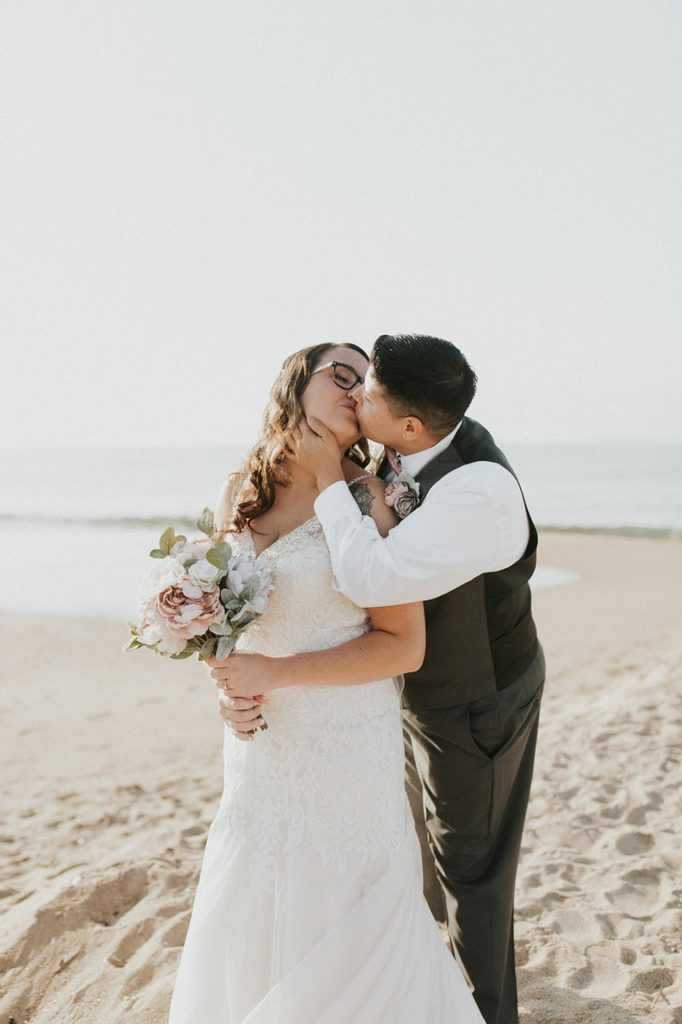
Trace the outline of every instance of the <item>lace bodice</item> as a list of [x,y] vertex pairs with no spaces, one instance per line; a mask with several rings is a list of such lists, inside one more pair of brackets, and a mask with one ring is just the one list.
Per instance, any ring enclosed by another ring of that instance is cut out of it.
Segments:
[[[254,851],[253,864],[267,890],[274,856],[280,851],[304,841],[314,844],[324,858],[344,858],[351,849],[360,855],[375,856],[377,848],[392,849],[402,836],[405,824],[404,805],[394,795],[402,790],[404,762],[398,681],[389,677],[360,685],[323,685],[280,688],[271,692],[262,712],[269,729],[255,734],[253,742],[241,742],[225,726],[224,749],[225,786],[218,814],[211,828],[235,828],[250,836]],[[237,650],[276,656],[335,647],[370,630],[369,615],[333,588],[331,564],[320,521],[313,517],[263,550],[259,556],[272,570],[274,587],[266,613],[239,638]],[[256,555],[251,535],[247,531],[226,537],[233,549]],[[332,802],[319,797],[324,793],[335,794]],[[362,790],[368,799],[357,799]]]
[[[240,650],[250,650],[274,656],[338,645],[368,630],[370,626],[368,614],[331,587],[331,566],[321,525],[318,518],[314,516],[273,543],[258,555],[258,560],[266,562],[272,570],[274,585],[267,614],[242,635],[237,646]],[[255,556],[256,552],[251,533],[247,530],[240,534],[228,536],[230,545]]]

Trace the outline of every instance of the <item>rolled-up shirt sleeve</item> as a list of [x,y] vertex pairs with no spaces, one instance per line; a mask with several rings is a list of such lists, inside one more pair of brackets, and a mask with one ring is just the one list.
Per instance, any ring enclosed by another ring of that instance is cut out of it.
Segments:
[[345,483],[338,482],[325,489],[315,501],[315,512],[322,526],[331,556],[335,587],[361,607],[386,606],[434,598],[452,590],[481,574],[506,568],[522,556],[528,544],[529,526],[522,493],[514,476],[497,463],[474,462],[448,473],[432,486],[424,502],[390,531],[387,537],[381,537],[372,518],[362,514]]

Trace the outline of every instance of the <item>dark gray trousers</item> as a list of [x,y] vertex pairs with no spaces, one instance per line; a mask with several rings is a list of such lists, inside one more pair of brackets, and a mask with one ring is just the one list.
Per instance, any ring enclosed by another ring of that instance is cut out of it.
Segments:
[[470,983],[478,1006],[487,1024],[518,1024],[513,921],[515,879],[532,777],[541,699],[545,677],[545,657],[541,646],[537,658],[518,680],[502,690],[466,704],[418,712],[403,708],[406,761],[406,786],[422,847],[425,895],[436,918],[447,925],[452,950]]

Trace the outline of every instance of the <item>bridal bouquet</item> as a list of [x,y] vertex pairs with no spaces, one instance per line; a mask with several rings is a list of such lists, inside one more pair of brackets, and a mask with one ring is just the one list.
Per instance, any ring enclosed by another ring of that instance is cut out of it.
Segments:
[[139,593],[138,623],[129,622],[132,636],[122,650],[129,651],[144,647],[177,660],[196,654],[202,662],[214,655],[223,661],[232,651],[240,634],[265,612],[273,584],[268,568],[245,553],[233,554],[229,544],[222,540],[215,529],[212,509],[204,508],[196,526],[206,537],[188,541],[185,536],[175,534],[173,527],[168,527],[161,535],[158,547],[149,552],[156,561]]

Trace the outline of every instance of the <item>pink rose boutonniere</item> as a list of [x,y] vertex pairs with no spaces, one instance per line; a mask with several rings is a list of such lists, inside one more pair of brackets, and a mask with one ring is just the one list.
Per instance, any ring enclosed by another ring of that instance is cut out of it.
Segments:
[[420,485],[407,472],[402,472],[395,481],[391,482],[386,485],[384,496],[385,503],[390,507],[392,507],[399,518],[403,519],[413,511],[418,506]]

